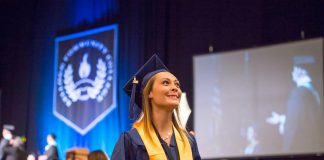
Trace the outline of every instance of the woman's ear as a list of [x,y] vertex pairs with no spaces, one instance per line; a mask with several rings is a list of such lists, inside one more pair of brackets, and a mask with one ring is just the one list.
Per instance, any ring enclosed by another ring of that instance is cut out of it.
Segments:
[[149,92],[149,98],[153,98],[153,96],[152,92]]

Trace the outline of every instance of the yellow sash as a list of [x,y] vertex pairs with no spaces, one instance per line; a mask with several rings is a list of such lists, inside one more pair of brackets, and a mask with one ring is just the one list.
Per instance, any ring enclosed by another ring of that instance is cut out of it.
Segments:
[[[150,160],[167,160],[167,157],[159,140],[153,128],[148,129],[153,140],[153,143],[149,138],[149,137],[145,135],[144,129],[144,125],[143,120],[142,121],[135,123],[134,126],[138,132],[143,142],[148,153],[149,157]],[[178,147],[180,158],[180,160],[192,160],[192,153],[190,145],[187,136],[183,139],[181,139],[180,133],[174,128],[173,130],[175,135],[176,141]],[[188,147],[185,147],[185,143],[186,145]]]

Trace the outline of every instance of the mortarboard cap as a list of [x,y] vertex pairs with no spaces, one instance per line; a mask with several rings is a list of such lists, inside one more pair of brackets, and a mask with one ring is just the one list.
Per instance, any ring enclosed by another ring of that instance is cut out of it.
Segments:
[[6,124],[4,124],[3,126],[3,130],[4,129],[11,131],[14,131],[15,127],[14,125]]
[[164,72],[169,70],[167,68],[156,54],[154,54],[135,74],[125,85],[124,87],[124,91],[130,96],[129,111],[129,115],[132,120],[134,117],[134,107],[137,105],[141,110],[142,108],[142,90],[145,86],[149,79],[159,72]]
[[293,57],[293,61],[295,65],[301,65],[314,64],[315,62],[315,58],[313,56],[309,55],[301,55]]

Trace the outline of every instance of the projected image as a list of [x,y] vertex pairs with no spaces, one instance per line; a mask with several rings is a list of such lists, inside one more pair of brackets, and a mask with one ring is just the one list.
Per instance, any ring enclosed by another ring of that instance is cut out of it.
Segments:
[[311,40],[230,52],[204,55],[194,57],[194,94],[195,108],[194,123],[198,145],[203,158],[237,157],[244,156],[319,153],[324,152],[324,139],[320,136],[324,135],[323,86],[323,39]]
[[247,128],[247,135],[246,140],[247,138],[248,143],[244,150],[244,154],[253,154],[256,150],[257,147],[259,143],[259,139],[258,141],[257,137],[256,133],[257,134],[255,130],[252,126],[251,126]]
[[[317,90],[312,83],[312,78],[309,74],[307,70],[301,67],[294,66],[292,73],[292,80],[294,81],[295,85],[294,89],[290,92],[287,104],[286,121],[284,128],[284,147],[285,151],[294,150],[298,150],[299,147],[305,145],[312,147],[315,149],[324,144],[318,144],[318,140],[322,139],[323,131],[323,110],[319,93]],[[305,134],[306,130],[310,133]]]

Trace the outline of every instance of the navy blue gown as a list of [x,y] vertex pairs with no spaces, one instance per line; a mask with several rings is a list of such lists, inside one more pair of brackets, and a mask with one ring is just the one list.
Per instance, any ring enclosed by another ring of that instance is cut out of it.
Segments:
[[[149,157],[144,144],[139,134],[136,129],[132,129],[128,132],[123,132],[119,138],[119,139],[115,146],[111,159],[114,160],[149,160]],[[192,155],[193,159],[195,160],[199,160],[201,159],[199,153],[197,145],[195,138],[192,135],[188,134],[190,135],[188,139],[191,147]],[[174,147],[176,142],[174,136],[172,136],[170,147],[171,153],[175,158],[176,151]]]

